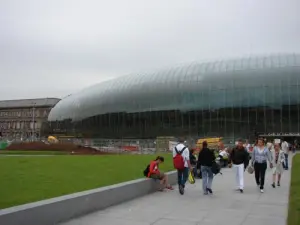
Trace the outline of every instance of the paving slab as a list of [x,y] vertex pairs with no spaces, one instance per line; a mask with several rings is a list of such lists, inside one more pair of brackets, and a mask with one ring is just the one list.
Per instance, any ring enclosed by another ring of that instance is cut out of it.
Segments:
[[62,225],[142,225],[215,225],[223,224],[240,225],[267,225],[272,224],[281,225],[285,225],[288,211],[288,203],[290,180],[290,171],[284,171],[280,187],[271,188],[272,175],[270,169],[267,170],[265,188],[265,192],[261,193],[256,185],[254,176],[245,172],[245,187],[243,195],[235,190],[235,177],[232,169],[227,168],[222,170],[223,174],[215,176],[213,184],[214,195],[204,196],[202,193],[202,180],[197,180],[195,185],[188,184],[186,188],[186,193],[182,196],[178,193],[178,189],[171,191],[159,192],[152,194],[102,210],[61,224]]

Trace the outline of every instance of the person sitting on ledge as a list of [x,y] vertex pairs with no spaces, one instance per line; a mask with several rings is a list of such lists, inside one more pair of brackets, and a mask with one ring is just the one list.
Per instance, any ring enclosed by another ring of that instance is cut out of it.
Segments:
[[173,187],[169,184],[168,183],[168,179],[166,175],[164,173],[160,172],[159,168],[159,164],[163,163],[164,161],[164,157],[160,156],[156,156],[158,157],[153,161],[150,163],[148,177],[153,179],[157,179],[160,180],[160,183],[162,186],[163,187],[158,190],[160,191],[164,191],[162,190],[165,189],[173,190]]

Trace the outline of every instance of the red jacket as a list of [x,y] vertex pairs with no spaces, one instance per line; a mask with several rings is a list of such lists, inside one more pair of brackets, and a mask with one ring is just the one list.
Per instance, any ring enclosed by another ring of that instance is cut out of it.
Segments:
[[151,174],[160,174],[160,173],[157,162],[156,161],[152,161],[150,164],[148,177],[150,177]]

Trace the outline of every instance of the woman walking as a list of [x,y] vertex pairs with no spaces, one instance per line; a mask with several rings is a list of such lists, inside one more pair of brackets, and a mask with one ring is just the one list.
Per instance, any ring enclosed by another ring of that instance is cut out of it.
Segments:
[[280,148],[280,144],[275,144],[274,147],[273,151],[272,149],[271,152],[272,163],[274,166],[272,170],[273,178],[273,180],[272,187],[275,188],[276,178],[277,175],[277,186],[280,186],[281,175],[283,171],[283,164],[285,160],[285,156],[283,151]]
[[270,168],[273,168],[273,165],[271,161],[271,154],[269,150],[264,144],[264,140],[262,139],[258,139],[257,145],[254,148],[252,155],[252,165],[254,166],[256,183],[260,188],[261,193],[265,192],[264,191],[265,175],[267,167],[267,162],[268,160],[270,164]]

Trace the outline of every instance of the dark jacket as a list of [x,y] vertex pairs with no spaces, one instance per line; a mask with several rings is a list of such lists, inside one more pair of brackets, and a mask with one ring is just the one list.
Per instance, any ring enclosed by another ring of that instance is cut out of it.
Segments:
[[203,148],[199,153],[198,162],[198,166],[206,166],[211,167],[216,158],[214,152],[208,148]]
[[249,154],[245,148],[243,146],[243,149],[238,149],[237,147],[233,149],[230,155],[230,160],[233,164],[237,165],[244,164],[245,168],[248,166],[249,162]]

